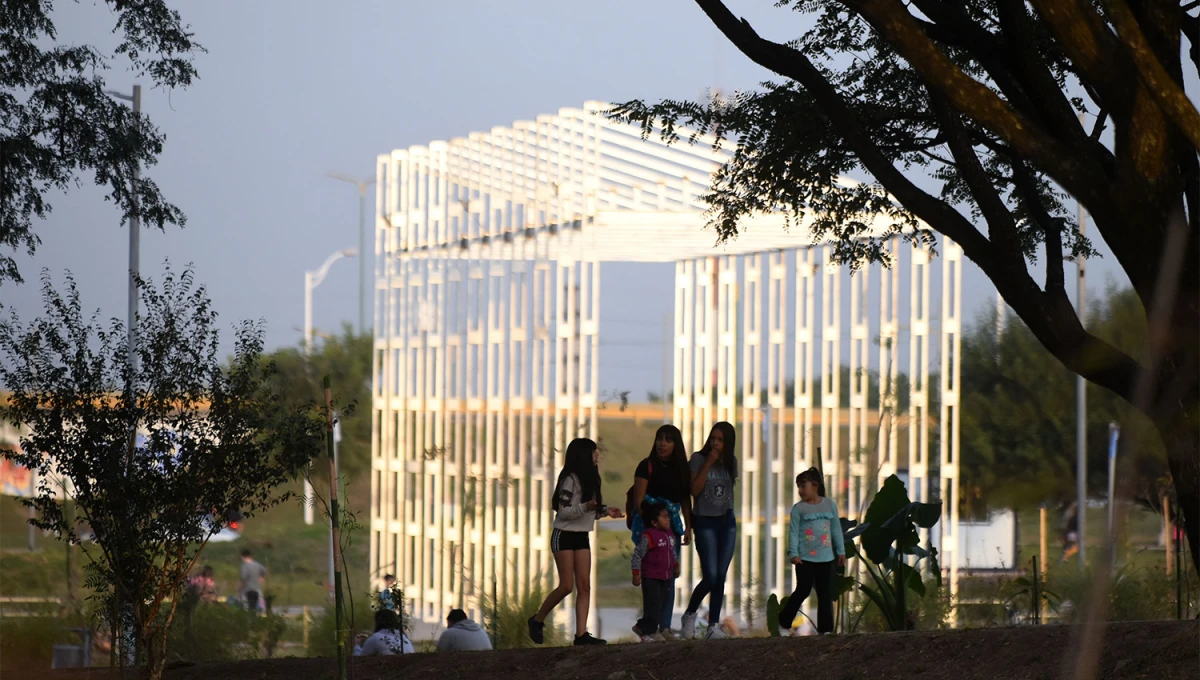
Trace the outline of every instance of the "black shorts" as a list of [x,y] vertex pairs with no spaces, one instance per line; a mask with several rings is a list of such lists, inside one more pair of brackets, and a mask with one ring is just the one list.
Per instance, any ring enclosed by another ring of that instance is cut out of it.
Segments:
[[554,529],[551,538],[551,549],[552,553],[565,551],[590,550],[589,532],[564,531],[559,529]]

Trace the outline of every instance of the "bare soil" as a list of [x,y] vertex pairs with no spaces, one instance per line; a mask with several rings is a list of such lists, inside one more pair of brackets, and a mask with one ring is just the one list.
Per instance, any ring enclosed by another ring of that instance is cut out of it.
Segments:
[[[534,680],[598,679],[603,680],[704,680],[756,678],[767,680],[803,677],[825,680],[916,678],[923,680],[1035,680],[1074,677],[1081,630],[1078,626],[1045,626],[795,638],[767,638],[616,645],[586,648],[555,648],[448,654],[436,653],[354,660],[353,680],[450,679],[486,680],[515,678]],[[1200,621],[1112,623],[1104,631],[1094,678],[1200,679]],[[167,680],[229,679],[234,680],[320,680],[337,677],[333,659],[282,659],[174,667],[166,673]],[[108,680],[106,669],[48,673],[54,680]]]

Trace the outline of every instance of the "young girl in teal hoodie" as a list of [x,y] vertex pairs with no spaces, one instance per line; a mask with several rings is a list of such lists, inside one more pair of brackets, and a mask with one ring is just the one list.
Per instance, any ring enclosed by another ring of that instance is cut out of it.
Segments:
[[834,565],[841,567],[846,563],[843,535],[836,505],[831,499],[824,497],[824,483],[818,468],[811,468],[796,476],[796,482],[801,500],[793,506],[791,513],[788,552],[788,556],[795,569],[797,586],[779,616],[780,630],[790,630],[794,618],[812,590],[816,591],[818,599],[818,613],[817,630],[821,635],[833,631],[833,617],[831,583]]

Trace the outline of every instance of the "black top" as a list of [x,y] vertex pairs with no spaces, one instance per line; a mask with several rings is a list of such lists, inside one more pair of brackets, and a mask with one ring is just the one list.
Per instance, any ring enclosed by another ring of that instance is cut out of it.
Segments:
[[[675,465],[671,459],[664,460],[656,455],[653,458],[653,466],[649,465],[650,458],[643,459],[636,468],[635,477],[648,480],[647,495],[656,496],[675,503],[683,504],[690,494],[689,483],[685,483],[679,466]],[[687,478],[690,483],[690,473],[685,464],[683,468],[687,473]]]

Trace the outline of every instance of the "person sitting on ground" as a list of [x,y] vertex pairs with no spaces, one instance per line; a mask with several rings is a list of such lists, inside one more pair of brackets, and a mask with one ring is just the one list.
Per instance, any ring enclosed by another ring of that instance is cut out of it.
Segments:
[[409,654],[415,653],[411,642],[400,629],[399,616],[394,610],[382,609],[375,612],[375,632],[359,644],[354,651],[354,656],[367,656]]
[[440,637],[437,643],[437,651],[479,651],[492,649],[492,643],[487,633],[480,625],[469,619],[464,611],[456,608],[450,611],[447,617],[447,629]]

